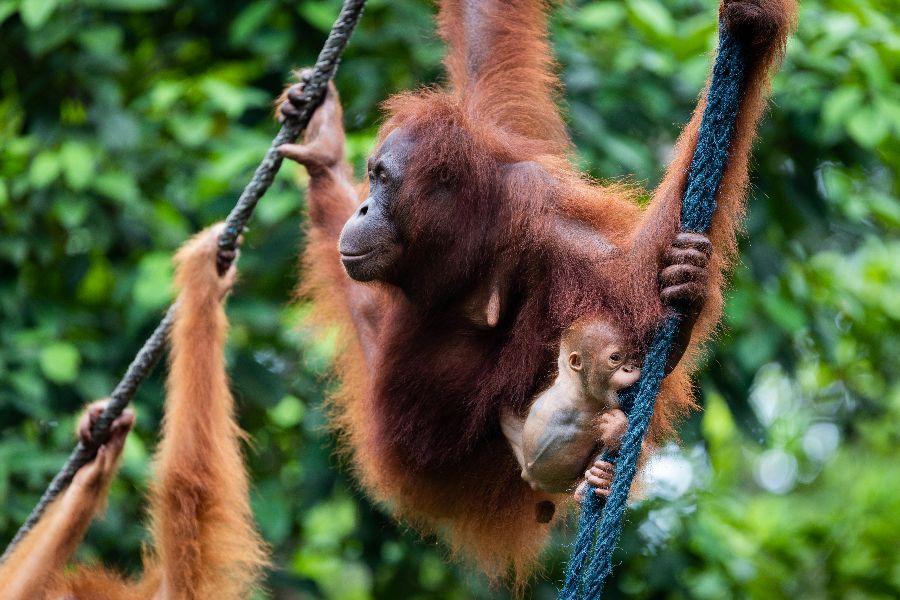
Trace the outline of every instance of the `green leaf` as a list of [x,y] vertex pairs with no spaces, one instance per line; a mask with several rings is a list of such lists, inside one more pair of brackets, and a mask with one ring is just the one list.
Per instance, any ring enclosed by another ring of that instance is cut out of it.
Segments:
[[314,0],[308,0],[300,4],[299,9],[301,15],[312,25],[323,32],[329,32],[338,15],[338,8],[334,3],[326,1]]
[[211,103],[217,108],[221,110],[228,116],[232,118],[238,117],[245,109],[246,103],[242,88],[239,88],[224,80],[209,77],[202,80],[201,85],[201,89]]
[[274,4],[269,0],[251,2],[247,7],[243,9],[233,21],[230,26],[230,39],[233,44],[242,44],[246,42],[260,29],[262,25],[274,9]]
[[78,293],[79,300],[88,303],[99,303],[108,300],[112,290],[115,280],[113,273],[106,259],[102,258],[97,258],[92,261],[91,266],[79,284]]
[[157,309],[165,305],[172,297],[171,281],[172,277],[172,268],[169,255],[161,252],[146,255],[139,263],[136,281],[133,292],[134,300],[138,305],[147,309]]
[[287,395],[274,407],[268,410],[269,417],[274,424],[286,429],[293,428],[301,422],[306,410],[301,400],[296,397],[291,395]]
[[121,47],[123,36],[122,29],[113,25],[99,25],[85,30],[79,33],[79,40],[85,48],[90,50],[94,53],[99,54],[118,52]]
[[184,97],[187,86],[186,82],[163,79],[156,82],[153,86],[150,92],[150,104],[154,111],[163,112],[169,110],[173,105]]
[[2,24],[8,17],[16,12],[18,8],[18,2],[14,0],[4,0],[0,2],[0,24]]
[[79,352],[73,345],[63,342],[54,342],[44,347],[41,351],[39,357],[40,367],[47,378],[56,383],[69,383],[77,379],[81,358]]
[[285,494],[276,481],[271,481],[259,486],[252,498],[253,511],[262,533],[267,541],[278,543],[283,541],[290,532],[292,518],[291,513],[292,507]]
[[59,174],[60,170],[60,163],[55,152],[47,150],[38,154],[32,162],[29,171],[29,180],[32,186],[38,189],[44,188],[54,181]]
[[22,20],[26,26],[33,30],[39,28],[45,24],[52,14],[58,4],[58,0],[24,0],[20,7],[20,13]]
[[872,107],[858,106],[850,116],[846,126],[848,132],[853,139],[862,146],[869,148],[874,148],[885,139],[890,129],[890,122],[887,117]]
[[347,497],[339,497],[313,507],[306,514],[303,521],[305,538],[311,546],[325,548],[334,546],[351,533],[356,526],[357,522],[356,505]]
[[60,150],[59,158],[66,181],[73,190],[81,190],[87,187],[93,176],[95,167],[95,163],[92,150],[85,144],[73,141],[69,141],[64,144]]
[[774,292],[761,294],[762,303],[769,317],[784,330],[789,333],[794,333],[803,328],[807,321],[806,316],[803,311],[787,299]]
[[626,16],[626,12],[623,6],[617,2],[598,2],[589,4],[579,10],[574,20],[575,24],[582,29],[589,31],[601,31],[614,29],[620,25]]
[[68,196],[63,196],[58,198],[53,207],[53,213],[61,224],[68,230],[70,230],[70,240],[74,234],[71,230],[76,227],[83,224],[90,211],[90,205],[87,199],[83,196],[74,197]]
[[858,109],[862,102],[864,94],[860,88],[855,86],[842,86],[826,96],[822,108],[822,119],[825,125],[829,127],[833,127],[842,126],[853,113]]
[[176,114],[169,119],[168,124],[171,131],[178,141],[182,144],[189,147],[196,147],[202,145],[208,140],[212,130],[212,120],[206,116],[200,115],[192,115]]
[[663,4],[654,0],[631,0],[628,4],[632,15],[637,24],[660,37],[668,37],[674,35],[675,31],[675,24],[671,14]]
[[141,196],[135,178],[131,175],[122,171],[104,171],[93,180],[93,188],[94,190],[119,204],[130,204],[138,202]]
[[161,9],[168,5],[168,0],[99,0],[99,4],[109,9],[116,9],[126,11],[147,11]]

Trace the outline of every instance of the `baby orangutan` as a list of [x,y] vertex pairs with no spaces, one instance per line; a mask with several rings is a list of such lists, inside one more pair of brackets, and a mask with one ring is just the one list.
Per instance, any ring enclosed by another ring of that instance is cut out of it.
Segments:
[[[568,492],[573,488],[587,465],[600,451],[617,449],[629,422],[620,407],[617,392],[635,383],[640,375],[638,354],[623,343],[624,337],[608,320],[601,318],[582,318],[574,323],[562,336],[558,361],[558,375],[552,385],[536,397],[524,419],[509,411],[502,415],[501,426],[522,469],[520,476],[534,488],[551,493]],[[596,465],[601,474],[611,479],[611,469],[607,471]],[[550,508],[538,508],[539,515]]]
[[[0,568],[0,589],[3,600],[241,600],[250,596],[266,563],[265,547],[254,528],[248,497],[248,483],[240,448],[242,434],[234,419],[234,406],[225,371],[223,354],[228,323],[221,303],[237,277],[233,263],[221,279],[216,273],[218,226],[202,231],[184,246],[177,255],[176,282],[180,291],[171,337],[171,357],[163,431],[155,461],[155,476],[150,495],[150,532],[153,539],[143,557],[144,577],[134,581],[98,567],[66,567],[94,517],[102,508],[127,435],[134,421],[133,413],[126,411],[114,422],[108,442],[99,448],[95,458],[77,472],[72,482]],[[77,429],[82,441],[90,442],[92,425],[104,408],[103,401],[89,406]]]

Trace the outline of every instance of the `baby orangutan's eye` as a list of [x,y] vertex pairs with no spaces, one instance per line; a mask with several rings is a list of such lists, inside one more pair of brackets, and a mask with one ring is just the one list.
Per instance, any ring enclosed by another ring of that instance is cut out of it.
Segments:
[[609,360],[610,364],[614,366],[620,364],[623,359],[622,355],[618,352],[614,352],[609,356]]
[[582,367],[582,360],[580,354],[577,352],[572,352],[569,356],[568,362],[569,366],[572,370],[579,371]]

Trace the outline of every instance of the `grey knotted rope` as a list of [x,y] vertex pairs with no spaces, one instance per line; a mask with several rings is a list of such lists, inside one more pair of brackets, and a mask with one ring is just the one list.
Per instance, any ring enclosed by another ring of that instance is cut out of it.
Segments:
[[[226,219],[226,226],[218,241],[217,269],[222,275],[229,267],[240,236],[260,199],[271,185],[283,159],[276,149],[283,144],[294,142],[308,124],[315,110],[324,98],[328,83],[333,78],[344,50],[364,8],[365,0],[345,0],[340,13],[317,59],[311,75],[304,85],[301,110],[295,118],[285,120],[267,152]],[[108,441],[112,424],[130,402],[140,385],[162,356],[167,336],[173,322],[176,307],[174,303],[142,347],[111,394],[107,406],[95,422],[91,431],[92,442],[87,444],[79,442],[60,471],[53,479],[35,507],[0,557],[0,564],[9,557],[17,545],[38,522],[51,502],[68,487],[77,471],[93,459],[99,447]]]

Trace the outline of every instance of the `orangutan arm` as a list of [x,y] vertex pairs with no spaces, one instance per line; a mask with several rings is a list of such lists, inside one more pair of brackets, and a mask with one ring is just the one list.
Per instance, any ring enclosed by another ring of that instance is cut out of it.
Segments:
[[[338,243],[344,225],[360,204],[359,194],[345,155],[345,137],[342,121],[342,111],[337,90],[333,83],[329,83],[326,98],[314,114],[304,134],[304,144],[284,144],[280,149],[282,155],[305,166],[309,174],[308,201],[309,237],[304,256],[306,271],[305,290],[312,296],[327,319],[340,325],[351,324],[356,333],[367,363],[371,366],[383,303],[381,295],[377,289],[352,281],[341,265]],[[289,116],[295,114],[302,97],[302,83],[286,88],[278,102],[279,113]]]
[[[0,568],[0,587],[6,600],[33,600],[45,598],[52,579],[62,572],[83,538],[92,520],[103,508],[109,486],[116,472],[126,437],[134,422],[134,414],[126,410],[112,425],[110,437],[106,444],[100,447],[94,459],[79,469],[72,482],[62,495],[52,503],[42,518],[17,547]],[[92,424],[104,407],[105,400],[90,405],[79,423],[79,434],[83,441],[88,441]]]
[[246,598],[251,594],[266,563],[265,546],[256,532],[249,504],[248,480],[240,445],[243,435],[235,420],[233,399],[226,376],[224,350],[228,325],[222,302],[237,276],[233,265],[221,279],[216,272],[217,240],[221,225],[203,231],[183,246],[176,256],[176,286],[180,290],[171,337],[170,366],[162,434],[155,461],[156,475],[150,494],[151,527],[157,560],[163,576],[159,599],[204,598]]

